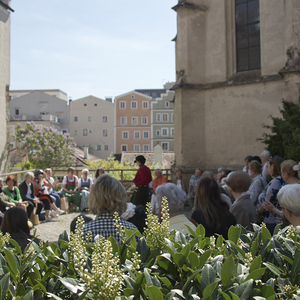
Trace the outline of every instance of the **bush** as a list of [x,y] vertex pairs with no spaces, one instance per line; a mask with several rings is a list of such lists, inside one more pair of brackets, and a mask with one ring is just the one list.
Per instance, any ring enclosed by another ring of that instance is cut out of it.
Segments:
[[[298,288],[300,281],[300,232],[291,227],[279,231],[277,226],[273,238],[263,223],[261,227],[254,224],[254,232],[248,232],[242,227],[230,227],[227,241],[222,236],[214,237],[205,237],[205,228],[200,225],[188,235],[173,231],[167,236],[161,232],[155,239],[147,230],[145,237],[138,233],[139,239],[135,239],[133,231],[119,228],[123,241],[119,243],[112,237],[107,241],[99,237],[93,245],[83,241],[81,232],[82,220],[75,233],[69,237],[64,231],[60,236],[58,245],[46,243],[38,246],[33,242],[28,246],[23,255],[17,243],[0,234],[0,299],[7,299],[125,299],[223,299],[227,300],[250,299],[300,299]],[[148,227],[158,232],[160,225],[151,213],[148,217]]]

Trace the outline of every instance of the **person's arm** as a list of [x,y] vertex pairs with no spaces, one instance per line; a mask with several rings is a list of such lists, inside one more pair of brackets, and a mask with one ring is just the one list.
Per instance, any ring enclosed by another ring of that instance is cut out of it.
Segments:
[[12,194],[8,189],[9,188],[4,188],[3,193],[4,191],[4,194],[8,196],[11,202],[15,205],[19,202],[18,201],[14,199],[13,195]]
[[74,175],[75,186],[74,193],[77,189],[78,191],[78,180],[77,176]]

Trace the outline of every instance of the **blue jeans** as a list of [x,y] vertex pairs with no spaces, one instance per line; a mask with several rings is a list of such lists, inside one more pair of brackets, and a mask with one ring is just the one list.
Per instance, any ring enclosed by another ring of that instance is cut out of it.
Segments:
[[53,192],[48,194],[52,197],[50,198],[55,198],[55,201],[54,202],[59,209],[60,207],[60,198],[64,197],[64,195],[60,193],[56,192]]

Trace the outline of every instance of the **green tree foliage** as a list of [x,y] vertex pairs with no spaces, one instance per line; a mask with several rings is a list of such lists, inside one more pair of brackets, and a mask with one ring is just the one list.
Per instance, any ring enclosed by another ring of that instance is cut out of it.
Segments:
[[257,140],[262,141],[266,145],[266,149],[270,151],[272,155],[278,155],[285,159],[292,159],[296,161],[300,161],[300,105],[293,102],[282,100],[283,107],[280,111],[282,115],[282,118],[279,118],[271,116],[272,122],[273,120],[273,125],[269,126],[264,124],[263,127],[270,130],[272,133],[263,133],[263,137]]
[[76,145],[72,137],[68,134],[64,134],[50,127],[46,127],[40,128],[36,126],[34,122],[27,122],[26,127],[21,129],[20,123],[16,128],[16,132],[14,136],[15,141],[20,154],[22,157],[28,156],[29,163],[36,168],[40,168],[43,169],[49,167],[68,167],[74,165],[75,161],[75,147]]

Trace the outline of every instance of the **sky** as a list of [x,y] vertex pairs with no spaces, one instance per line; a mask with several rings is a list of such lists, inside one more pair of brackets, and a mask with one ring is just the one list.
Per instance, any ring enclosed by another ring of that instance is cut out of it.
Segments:
[[86,0],[82,1],[74,0],[12,0],[10,5],[16,11],[11,14],[11,77],[10,90],[33,89],[59,89],[65,92],[73,100],[92,95],[103,99],[107,96],[117,96],[135,89],[163,88],[164,82],[175,81],[175,43],[171,41],[176,35],[176,12],[170,8],[177,4],[178,0]]

